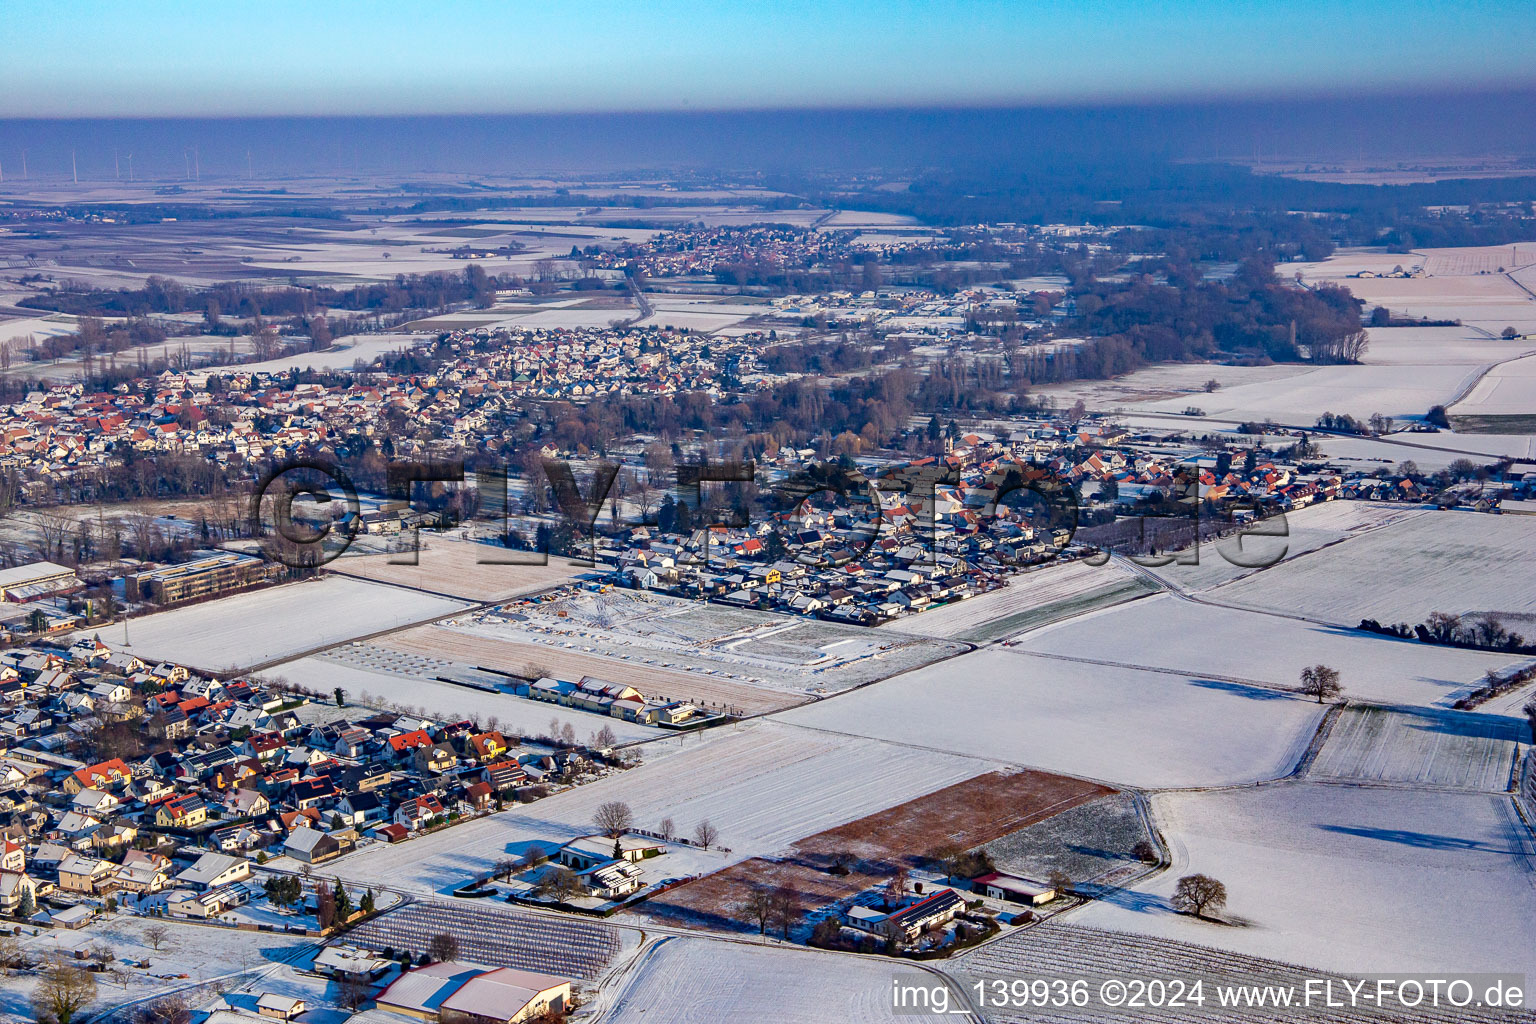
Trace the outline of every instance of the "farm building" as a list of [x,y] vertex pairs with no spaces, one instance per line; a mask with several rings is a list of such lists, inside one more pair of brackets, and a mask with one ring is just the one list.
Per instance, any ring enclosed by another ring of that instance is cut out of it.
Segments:
[[952,889],[943,888],[893,911],[885,912],[863,906],[853,906],[844,916],[844,921],[851,927],[903,943],[914,941],[925,929],[950,922],[965,909],[965,900]]
[[570,979],[509,968],[489,969],[475,965],[451,961],[431,965],[407,972],[376,998],[378,1007],[426,1020],[438,1019],[447,1024],[517,1024],[550,1011],[561,1012],[570,998]]
[[1056,898],[1057,893],[1055,889],[1015,876],[1003,873],[989,873],[973,879],[973,890],[990,898],[1030,905],[1041,905]]
[[43,561],[0,570],[0,597],[7,601],[20,603],[47,597],[73,593],[84,589],[84,584],[72,569],[52,562]]

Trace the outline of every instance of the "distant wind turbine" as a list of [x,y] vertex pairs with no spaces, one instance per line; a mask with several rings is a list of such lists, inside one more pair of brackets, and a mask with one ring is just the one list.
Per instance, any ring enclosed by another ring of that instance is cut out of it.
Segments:
[[78,184],[78,176],[75,151],[72,149],[71,153],[72,165],[72,175],[75,184]]

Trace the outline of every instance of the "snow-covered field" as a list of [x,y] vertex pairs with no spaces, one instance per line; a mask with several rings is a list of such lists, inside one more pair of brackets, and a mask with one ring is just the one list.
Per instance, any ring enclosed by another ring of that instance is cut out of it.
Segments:
[[1257,569],[1235,564],[1233,560],[1261,565],[1272,563],[1279,565],[1339,541],[1403,519],[1428,514],[1419,506],[1381,504],[1351,501],[1329,501],[1266,520],[1261,529],[1283,531],[1279,536],[1234,536],[1200,545],[1197,565],[1177,561],[1148,570],[1156,576],[1183,591],[1202,591],[1242,576],[1253,574]]
[[1020,648],[1043,653],[1206,674],[1218,678],[1295,688],[1303,668],[1320,663],[1339,669],[1346,697],[1401,704],[1445,706],[1481,685],[1484,672],[1526,662],[1529,658],[1436,646],[1314,624],[1280,616],[1200,604],[1165,594],[1042,627],[1017,641]]
[[432,340],[433,336],[424,334],[348,335],[335,340],[330,348],[320,351],[299,353],[262,362],[240,364],[230,368],[242,372],[261,372],[276,373],[296,369],[304,370],[351,369],[360,358],[365,364],[388,352],[405,350]]
[[[1476,395],[1478,378],[1497,364],[1532,352],[1536,345],[1527,340],[1504,340],[1496,336],[1503,326],[1489,330],[1487,326],[1368,328],[1369,343],[1359,365],[1286,367],[1288,372],[1245,373],[1221,375],[1214,366],[1204,379],[1216,379],[1222,386],[1212,393],[1186,388],[1167,398],[1147,388],[1145,398],[1136,398],[1135,373],[1120,383],[1129,400],[1096,406],[1100,408],[1124,407],[1142,413],[1178,414],[1193,405],[1209,417],[1232,420],[1270,420],[1294,426],[1310,427],[1323,412],[1350,414],[1362,420],[1377,412],[1400,419],[1422,417],[1433,404],[1449,405],[1471,387]],[[1099,401],[1114,399],[1115,392],[1100,388]],[[1536,317],[1534,302],[1525,317]],[[1421,287],[1422,282],[1390,282]]]
[[[893,1012],[891,991],[892,965],[875,958],[695,938],[669,937],[640,954],[640,960],[603,1020],[618,1024],[697,1024],[702,1021],[771,1020],[778,1024],[861,1024],[909,1019]],[[917,970],[908,967],[900,973],[919,976]],[[925,980],[936,984],[940,979],[928,976]]]
[[235,669],[267,663],[286,656],[443,615],[464,607],[466,603],[335,576],[244,593],[133,619],[129,625],[130,652],[147,661],[166,660],[210,671]]
[[[1281,776],[1291,770],[1314,732],[1322,710],[1318,705],[1269,689],[1184,675],[1050,659],[1011,648],[992,647],[774,716],[783,721],[1016,763],[1107,782],[1151,788],[1234,784]],[[1091,657],[1094,648],[1088,643],[1082,653]]]
[[1501,792],[1508,790],[1520,739],[1530,737],[1526,725],[1517,718],[1449,711],[1411,711],[1373,707],[1353,707],[1345,710],[1331,728],[1321,749],[1307,772],[1310,779],[1410,784],[1421,787]]
[[419,534],[414,564],[402,564],[410,553],[345,555],[328,564],[330,573],[397,585],[480,603],[505,599],[565,583],[595,571],[558,555],[548,557],[546,565],[499,564],[494,560],[519,554],[497,546],[440,535]]
[[620,742],[657,738],[659,730],[607,716],[549,704],[502,693],[493,693],[418,676],[366,669],[325,656],[314,656],[277,665],[261,674],[267,678],[281,676],[289,682],[325,694],[340,686],[349,700],[365,707],[390,706],[424,709],[426,716],[444,721],[473,717],[485,724],[490,716],[497,717],[497,728],[506,733],[541,735],[548,732],[551,719],[572,725],[578,738],[585,741],[592,733],[608,726]]
[[1137,404],[1137,411],[1177,414],[1193,404],[1209,417],[1232,420],[1273,420],[1280,424],[1310,428],[1322,413],[1350,414],[1362,420],[1377,412],[1396,418],[1422,417],[1432,405],[1449,403],[1483,371],[1481,365],[1438,365],[1429,352],[1423,365],[1355,365],[1314,367],[1294,376],[1226,388],[1195,398],[1181,397]]
[[1070,614],[1078,610],[1077,605],[1092,607],[1102,602],[1125,600],[1141,592],[1135,584],[1137,577],[1117,562],[1094,567],[1083,561],[1073,561],[1013,575],[1003,588],[975,597],[901,617],[885,625],[888,630],[944,639],[979,640],[1003,636],[1028,626],[1035,613],[1049,615],[1053,613]]
[[[1072,915],[1075,923],[1170,938],[1342,972],[1381,973],[1468,971],[1536,973],[1536,877],[1531,836],[1515,819],[1510,797],[1391,788],[1287,782],[1252,789],[1155,795],[1152,810],[1172,848],[1173,867],[1132,890],[1112,895]],[[1222,925],[1173,913],[1166,902],[1180,875],[1206,871],[1225,883],[1229,897]]]
[[[1419,250],[1409,254],[1343,252],[1320,263],[1294,264],[1286,268],[1287,275],[1300,274],[1308,283],[1328,281],[1345,287],[1369,306],[1384,305],[1398,315],[1434,319],[1452,319],[1496,333],[1503,325],[1536,322],[1536,302],[1505,273],[1513,272],[1518,276],[1536,255],[1536,247],[1524,244],[1496,246]],[[1398,267],[1408,270],[1422,266],[1425,276],[1408,278],[1375,277],[1359,278],[1348,276],[1357,272],[1390,273]]]
[[335,866],[344,878],[390,879],[392,885],[416,891],[450,889],[508,855],[538,843],[547,849],[593,830],[592,817],[599,804],[616,799],[630,804],[638,827],[655,829],[664,818],[672,818],[680,835],[691,836],[698,823],[706,819],[718,829],[725,852],[673,845],[665,857],[646,865],[671,876],[706,873],[751,856],[773,853],[802,838],[999,767],[978,757],[943,753],[759,721],[722,731],[685,735],[643,748],[646,764],[529,804],[398,845],[377,845],[341,859]]
[[1536,416],[1536,356],[1529,356],[1504,363],[1494,368],[1478,382],[1462,401],[1457,403],[1448,410],[1452,415],[1463,416],[1496,415],[1503,416]]
[[1536,613],[1536,588],[1531,585],[1530,565],[1536,564],[1536,523],[1527,517],[1447,511],[1409,517],[1386,528],[1362,533],[1347,541],[1299,558],[1288,558],[1273,567],[1208,592],[1206,596],[1225,604],[1303,614],[1350,626],[1367,617],[1386,623],[1421,621],[1432,611]]

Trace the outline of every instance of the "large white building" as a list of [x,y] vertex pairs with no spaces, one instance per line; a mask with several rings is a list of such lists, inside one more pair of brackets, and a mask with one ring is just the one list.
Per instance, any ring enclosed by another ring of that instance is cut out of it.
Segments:
[[71,568],[51,562],[44,561],[0,570],[0,599],[13,602],[24,602],[55,595],[71,593],[83,589],[84,584]]

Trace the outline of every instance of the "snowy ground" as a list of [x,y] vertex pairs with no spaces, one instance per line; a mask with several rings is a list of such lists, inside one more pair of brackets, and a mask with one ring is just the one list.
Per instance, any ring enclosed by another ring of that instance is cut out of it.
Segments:
[[[796,616],[733,608],[646,592],[614,588],[602,593],[570,589],[531,600],[512,601],[488,612],[468,615],[443,623],[443,629],[472,638],[538,646],[555,659],[562,653],[583,653],[631,662],[635,670],[650,668],[697,673],[748,685],[790,692],[828,692],[876,679],[965,649],[956,644]],[[627,666],[615,665],[614,672],[624,672]]]
[[1344,711],[1329,730],[1327,738],[1308,771],[1308,779],[1394,783],[1424,787],[1500,792],[1509,790],[1519,742],[1531,735],[1525,723],[1515,718],[1453,711],[1412,711],[1354,706]]
[[[891,980],[895,967],[876,958],[815,952],[810,950],[671,936],[643,952],[604,1020],[616,1024],[695,1024],[702,1021],[771,1020],[779,1024],[826,1024],[833,1021],[855,1024],[904,1020],[892,1008]],[[924,977],[914,968],[902,966],[900,973]]]
[[338,685],[345,691],[347,700],[366,707],[398,706],[424,710],[425,716],[447,721],[471,716],[486,724],[490,716],[495,716],[499,730],[527,735],[547,733],[551,717],[572,725],[581,740],[607,725],[620,741],[655,739],[662,734],[655,728],[638,725],[607,716],[539,702],[505,693],[492,693],[418,676],[375,671],[340,662],[328,654],[282,663],[262,673],[268,677],[281,676],[290,682],[328,695]]
[[1536,613],[1536,589],[1531,586],[1529,566],[1536,563],[1536,523],[1526,517],[1460,512],[1435,512],[1407,519],[1302,557],[1290,559],[1205,595],[1224,604],[1297,613],[1351,626],[1367,616],[1385,623],[1420,622],[1432,611]]
[[[1072,915],[1074,923],[1159,936],[1343,972],[1471,971],[1536,973],[1536,916],[1531,913],[1536,877],[1530,834],[1516,822],[1509,797],[1387,788],[1290,782],[1217,792],[1166,794],[1153,797],[1153,813],[1173,851],[1173,867],[1132,891],[1122,892]],[[1225,925],[1199,921],[1170,911],[1167,901],[1180,875],[1203,871],[1220,878],[1229,894]]]
[[1115,793],[1065,810],[984,846],[999,870],[1042,881],[1059,869],[1077,884],[1103,879],[1108,881],[1128,871],[1145,869],[1133,852],[1137,844],[1149,839],[1134,797],[1127,793]]
[[1350,501],[1331,501],[1266,519],[1259,529],[1277,531],[1277,535],[1236,535],[1200,545],[1196,564],[1185,564],[1190,552],[1180,553],[1180,560],[1149,569],[1150,573],[1182,591],[1201,591],[1260,570],[1255,566],[1280,565],[1348,538],[1406,519],[1430,514],[1422,507],[1414,505],[1395,505]]
[[1425,644],[1299,621],[1282,616],[1202,604],[1165,594],[1046,626],[1017,640],[1020,648],[1053,655],[1210,674],[1214,677],[1294,688],[1304,667],[1321,663],[1337,668],[1347,697],[1382,702],[1445,707],[1481,685],[1485,671],[1529,662],[1529,657],[1495,654]]
[[424,334],[393,333],[385,334],[351,335],[336,339],[329,349],[311,352],[297,353],[262,362],[237,364],[227,368],[234,372],[256,372],[279,373],[294,369],[307,370],[351,370],[359,359],[366,365],[385,353],[406,350],[433,340],[435,336]]
[[1035,619],[1074,614],[1085,608],[1125,600],[1144,592],[1137,584],[1137,577],[1117,562],[1094,566],[1079,560],[1012,575],[1001,589],[896,619],[884,627],[891,631],[947,639],[975,641],[1001,637],[1029,626]]
[[340,577],[325,578],[258,590],[133,619],[128,627],[131,646],[125,649],[151,663],[162,659],[210,671],[223,671],[267,663],[283,657],[440,616],[466,606],[461,602]]
[[774,716],[782,721],[1021,764],[1116,784],[1155,788],[1246,783],[1290,772],[1312,735],[1322,710],[1315,704],[1269,689],[1188,675],[1088,664],[1032,655],[1015,648],[992,647]]
[[[206,984],[221,983],[221,987],[238,983],[237,976],[282,972],[281,962],[306,955],[310,940],[300,937],[191,924],[168,920],[158,921],[170,932],[158,951],[143,935],[151,921],[123,913],[104,916],[80,930],[22,931],[21,944],[28,958],[40,959],[60,954],[71,959],[76,949],[87,950],[99,945],[109,948],[117,959],[118,974],[99,978],[96,1007],[100,1009],[157,997]],[[10,976],[0,982],[0,1020],[32,1020],[28,1002],[36,976]],[[149,965],[143,968],[126,966],[128,960]]]
[[599,804],[616,799],[630,804],[638,827],[656,829],[664,817],[673,819],[679,835],[691,836],[700,821],[711,821],[728,852],[672,844],[665,856],[641,863],[659,878],[706,873],[751,856],[776,852],[794,841],[999,767],[980,758],[898,746],[761,721],[725,730],[682,736],[642,748],[646,764],[532,803],[398,845],[376,845],[335,862],[340,876],[362,880],[388,878],[391,885],[414,891],[451,889],[508,855],[521,853],[536,842],[546,849],[593,831],[592,817]]
[[1456,416],[1498,415],[1505,416],[1536,416],[1536,357],[1527,357],[1505,363],[1491,370],[1471,391],[1464,400],[1451,407],[1448,412]]

